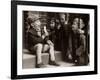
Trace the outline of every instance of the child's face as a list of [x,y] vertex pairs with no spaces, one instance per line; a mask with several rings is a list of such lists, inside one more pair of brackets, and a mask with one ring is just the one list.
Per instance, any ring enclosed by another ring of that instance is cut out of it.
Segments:
[[50,25],[51,28],[54,28],[55,27],[55,23],[54,20],[51,20]]
[[79,19],[77,18],[75,18],[73,22],[72,29],[73,30],[74,30],[78,29],[78,25]]
[[80,26],[79,26],[81,30],[85,25],[82,19],[80,19]]
[[60,19],[61,23],[63,23],[64,25],[65,19],[65,14],[60,14]]
[[41,24],[40,20],[36,20],[34,23],[36,26],[40,27],[41,25]]
[[83,20],[78,18],[75,18],[73,22],[74,27],[73,25],[73,27],[76,29],[79,29],[77,28],[81,29],[85,26]]
[[31,24],[34,28],[39,29],[41,28],[41,24],[40,20],[37,20]]
[[73,24],[77,25],[79,21],[79,18],[75,18],[73,22]]

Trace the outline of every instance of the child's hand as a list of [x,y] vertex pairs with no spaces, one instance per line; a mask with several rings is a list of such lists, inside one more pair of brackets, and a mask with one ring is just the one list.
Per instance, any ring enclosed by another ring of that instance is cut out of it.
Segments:
[[43,29],[46,37],[47,36],[49,35],[47,31],[46,27],[45,25]]
[[80,34],[84,34],[84,31],[80,29],[78,29],[78,31]]
[[38,30],[37,34],[40,38],[41,36],[41,32],[39,31]]
[[47,40],[47,43],[50,45],[54,46],[54,44],[49,40]]

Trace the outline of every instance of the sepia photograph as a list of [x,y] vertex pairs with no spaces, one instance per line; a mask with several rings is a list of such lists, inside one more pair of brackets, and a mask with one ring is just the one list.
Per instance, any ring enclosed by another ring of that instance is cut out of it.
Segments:
[[88,66],[89,64],[89,34],[89,23],[89,14],[70,13],[62,13],[48,12],[30,11],[23,11],[23,56],[22,65],[23,69],[32,68],[40,68],[57,67],[61,67],[81,66]]
[[97,6],[89,5],[68,4],[54,3],[35,2],[31,1],[12,1],[11,11],[12,15],[11,20],[11,37],[12,35],[11,42],[11,75],[12,79],[32,78],[47,77],[70,76],[75,75],[82,75],[97,74],[97,23]]

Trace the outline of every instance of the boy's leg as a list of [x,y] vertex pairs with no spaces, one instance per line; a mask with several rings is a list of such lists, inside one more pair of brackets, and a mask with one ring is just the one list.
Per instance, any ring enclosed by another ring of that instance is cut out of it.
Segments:
[[49,51],[50,56],[50,60],[53,61],[55,61],[54,48],[53,46],[46,44],[43,46],[43,52]]
[[49,45],[49,49],[50,59],[49,64],[51,65],[60,66],[57,62],[56,64],[55,58],[54,47],[55,46]]
[[48,44],[44,44],[43,47],[43,51],[41,52],[47,52],[49,49],[49,45]]
[[34,47],[35,51],[36,49],[37,60],[37,64],[41,64],[42,63],[42,59],[41,55],[42,53],[43,45],[39,43],[38,45],[37,43]]
[[80,36],[81,40],[81,45],[83,48],[82,59],[83,57],[84,63],[82,64],[87,65],[89,63],[89,59],[87,50],[86,49],[86,36],[84,35],[82,35]]
[[55,61],[55,56],[54,53],[55,55],[54,50],[54,46],[50,45],[49,44],[49,49],[50,59],[51,61]]
[[52,65],[58,66],[60,65],[56,63],[55,60],[54,50],[54,46],[46,44],[45,44],[43,48],[43,50],[44,52],[49,50],[50,58],[49,64]]

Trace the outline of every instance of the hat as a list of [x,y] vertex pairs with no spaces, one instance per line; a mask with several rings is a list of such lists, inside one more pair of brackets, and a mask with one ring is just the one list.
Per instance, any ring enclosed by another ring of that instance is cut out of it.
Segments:
[[27,18],[28,22],[30,22],[31,23],[36,21],[37,20],[41,18],[39,12],[33,11],[29,11],[28,14],[28,20]]

